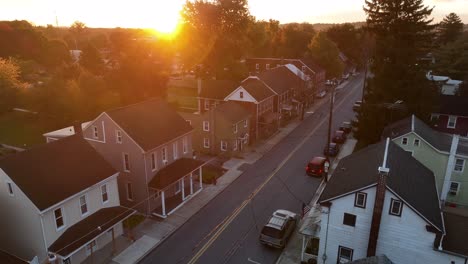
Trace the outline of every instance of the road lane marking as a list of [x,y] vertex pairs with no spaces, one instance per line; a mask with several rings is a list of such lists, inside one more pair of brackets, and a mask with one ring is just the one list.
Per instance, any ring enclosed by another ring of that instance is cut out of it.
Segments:
[[[261,185],[257,187],[241,205],[235,209],[233,213],[222,222],[224,222],[214,234],[206,243],[190,260],[187,264],[195,264],[198,260],[230,224],[240,213],[248,204],[264,187],[291,158],[306,142],[329,118],[323,118],[315,128],[309,133],[304,138],[288,155],[275,169]],[[345,102],[347,98],[351,96],[359,86],[356,85],[349,94],[342,98],[341,102],[334,106],[333,112],[337,108],[338,108]],[[329,113],[325,116],[328,117]]]

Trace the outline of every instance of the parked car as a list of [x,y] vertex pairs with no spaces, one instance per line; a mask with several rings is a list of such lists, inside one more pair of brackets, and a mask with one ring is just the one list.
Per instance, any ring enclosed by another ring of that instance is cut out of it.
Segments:
[[339,144],[343,144],[346,140],[346,133],[345,135],[344,131],[338,130],[337,131],[336,130],[332,139],[332,142]]
[[355,111],[358,111],[360,108],[362,104],[362,101],[357,101],[353,104],[353,108],[351,108]]
[[344,122],[340,125],[339,130],[344,131],[345,134],[347,134],[351,132],[352,131],[352,127],[351,122]]
[[263,228],[260,235],[259,239],[261,243],[273,247],[283,249],[285,246],[288,239],[291,235],[294,230],[295,230],[296,224],[299,219],[298,215],[292,212],[285,210],[276,210],[273,214],[269,221]]
[[339,144],[334,143],[330,143],[330,146],[326,145],[323,152],[325,156],[334,157],[338,155],[340,146],[339,145]]
[[315,97],[318,98],[322,98],[326,96],[326,91],[322,91],[318,93],[317,93]]
[[317,177],[321,177],[326,175],[328,171],[328,169],[330,165],[329,161],[324,157],[314,157],[307,165],[306,167],[306,171],[307,175]]

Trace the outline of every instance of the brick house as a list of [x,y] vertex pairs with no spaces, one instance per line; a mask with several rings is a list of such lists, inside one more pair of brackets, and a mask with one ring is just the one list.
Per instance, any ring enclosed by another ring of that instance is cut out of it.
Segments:
[[205,80],[199,79],[197,83],[198,83],[198,112],[202,114],[210,109],[211,109],[224,102],[225,97],[227,96],[238,87],[238,82],[227,80]]
[[441,95],[439,98],[438,107],[431,115],[432,126],[437,130],[443,132],[452,134],[456,134],[464,136],[468,136],[468,97],[464,97],[452,95]]

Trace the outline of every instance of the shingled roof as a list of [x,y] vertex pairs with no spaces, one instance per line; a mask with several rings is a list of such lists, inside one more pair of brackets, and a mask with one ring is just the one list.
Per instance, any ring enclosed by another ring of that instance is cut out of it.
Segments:
[[451,95],[441,95],[439,99],[438,105],[438,109],[434,112],[436,113],[449,115],[464,116],[468,117],[468,97],[457,96]]
[[153,149],[187,133],[194,129],[173,109],[164,101],[160,99],[152,99],[143,102],[111,110],[106,112],[145,152]]
[[286,92],[290,89],[298,89],[302,84],[301,79],[285,66],[281,66],[262,72],[257,76],[278,94],[282,94]]
[[270,88],[262,81],[257,77],[249,77],[242,82],[240,86],[242,87],[250,94],[259,102],[260,102],[270,97],[275,95],[275,92]]
[[202,80],[201,83],[201,92],[199,96],[203,98],[222,100],[232,92],[238,87],[238,82],[233,81],[229,80]]
[[149,183],[148,186],[155,189],[162,190],[195,170],[203,165],[205,163],[202,161],[189,158],[180,158],[157,172]]
[[0,160],[0,167],[32,202],[41,211],[46,209],[96,184],[117,173],[117,171],[100,155],[95,150],[88,142],[79,135],[74,135],[27,150],[10,155],[5,158]]
[[[387,179],[387,186],[403,199],[405,203],[410,205],[431,224],[442,231],[443,227],[438,197],[436,189],[435,177],[432,171],[427,168],[421,163],[411,156],[411,153],[405,151],[396,144],[390,141],[388,151],[387,166],[390,170]],[[319,199],[319,203],[335,199],[343,195],[360,189],[369,186],[376,185],[378,180],[378,169],[381,165],[384,157],[385,147],[385,140],[377,144],[371,145],[351,155],[344,158],[340,161],[331,178]]]

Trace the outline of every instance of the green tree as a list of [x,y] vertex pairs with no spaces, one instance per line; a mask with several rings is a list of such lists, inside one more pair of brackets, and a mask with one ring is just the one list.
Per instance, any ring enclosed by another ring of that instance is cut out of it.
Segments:
[[45,45],[44,51],[42,56],[42,60],[45,66],[52,68],[63,66],[64,63],[69,63],[71,60],[71,58],[67,44],[61,40],[49,40]]
[[329,39],[336,43],[340,51],[341,51],[349,58],[353,61],[360,65],[364,64],[363,63],[363,57],[362,50],[365,36],[362,28],[356,29],[354,25],[350,23],[335,25],[329,28],[326,32]]
[[77,45],[82,41],[82,37],[86,31],[87,29],[85,23],[78,21],[74,21],[76,22],[73,22],[69,29],[70,32],[74,38],[75,45],[74,46],[75,49],[80,49],[81,47],[81,45]]
[[88,45],[84,47],[80,56],[79,64],[94,74],[98,75],[103,73],[104,67],[104,63],[99,52],[92,44],[88,43]]
[[449,15],[445,16],[441,22],[439,24],[437,30],[437,40],[439,44],[443,45],[453,41],[457,40],[458,36],[459,38],[463,32],[463,27],[464,25],[462,21],[458,15],[454,13],[450,13]]
[[314,37],[308,46],[309,50],[309,56],[320,64],[325,69],[327,74],[327,78],[341,77],[344,67],[343,63],[339,60],[339,51],[335,43],[334,43],[326,37],[326,33],[322,32],[318,32]]
[[26,87],[26,83],[23,83],[20,79],[20,75],[21,75],[19,66],[10,59],[4,59],[0,58],[0,113],[8,110],[16,106],[19,101],[19,97],[21,93]]
[[[365,100],[361,110],[358,114],[359,121],[356,136],[364,145],[376,142],[380,139],[381,132],[384,126],[397,119],[413,113],[424,119],[428,118],[437,88],[424,78],[425,70],[418,65],[418,58],[425,54],[432,38],[432,19],[427,18],[432,14],[432,9],[423,5],[423,0],[396,0],[392,1],[372,0],[367,0],[364,9],[367,15],[367,29],[374,35],[376,43],[371,70],[373,77],[367,80],[367,85],[365,93]],[[385,107],[386,104],[393,103],[402,100],[408,111],[403,112]]]
[[456,41],[450,42],[442,46],[433,53],[436,59],[436,63],[434,66],[434,71],[438,74],[445,75],[450,77],[454,79],[462,80],[466,75],[468,71],[468,33],[465,33],[463,36],[459,37]]
[[300,58],[305,56],[308,50],[308,46],[315,34],[315,31],[312,25],[308,23],[304,23],[300,24],[296,23],[291,23],[282,27],[281,30],[280,43],[278,43],[278,49],[275,55],[279,57],[290,58]]

